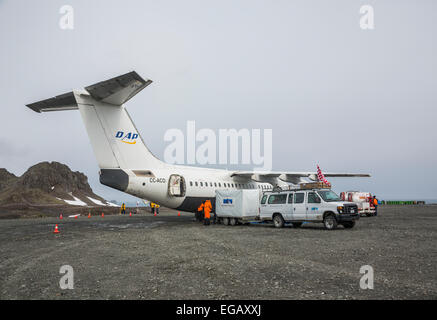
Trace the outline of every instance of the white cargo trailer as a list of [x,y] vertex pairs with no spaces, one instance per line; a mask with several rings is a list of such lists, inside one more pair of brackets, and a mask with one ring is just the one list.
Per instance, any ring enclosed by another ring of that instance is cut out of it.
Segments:
[[236,225],[237,223],[241,223],[253,220],[259,220],[260,202],[260,194],[259,190],[240,189],[242,190],[216,190],[216,202],[215,202],[217,218],[225,225]]

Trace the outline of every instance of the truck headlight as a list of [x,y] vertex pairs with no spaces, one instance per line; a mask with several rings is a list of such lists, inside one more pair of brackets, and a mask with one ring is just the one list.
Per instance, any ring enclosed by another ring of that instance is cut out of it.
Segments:
[[338,206],[337,209],[338,213],[343,213],[344,211],[344,207],[342,206]]

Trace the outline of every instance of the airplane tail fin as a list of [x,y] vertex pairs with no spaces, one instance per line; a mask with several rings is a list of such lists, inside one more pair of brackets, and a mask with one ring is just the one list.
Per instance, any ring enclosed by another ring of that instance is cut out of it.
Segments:
[[147,169],[160,167],[164,164],[152,154],[145,144],[123,104],[149,85],[152,81],[143,79],[134,71],[84,88],[86,90],[77,90],[52,98],[26,105],[31,109],[39,113],[43,112],[79,109],[100,168],[105,169]]

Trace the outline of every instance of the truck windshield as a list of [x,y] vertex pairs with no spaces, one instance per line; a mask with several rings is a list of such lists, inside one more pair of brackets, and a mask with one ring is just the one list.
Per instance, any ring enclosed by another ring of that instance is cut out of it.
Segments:
[[327,190],[323,191],[318,191],[318,194],[322,197],[324,201],[328,202],[341,201],[340,197],[334,192],[330,190]]

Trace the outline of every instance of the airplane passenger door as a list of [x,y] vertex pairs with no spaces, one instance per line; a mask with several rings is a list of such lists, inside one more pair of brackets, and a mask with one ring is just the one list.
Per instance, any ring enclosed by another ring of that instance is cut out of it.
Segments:
[[305,192],[294,192],[292,218],[294,220],[305,220],[306,216],[307,206],[305,202]]

